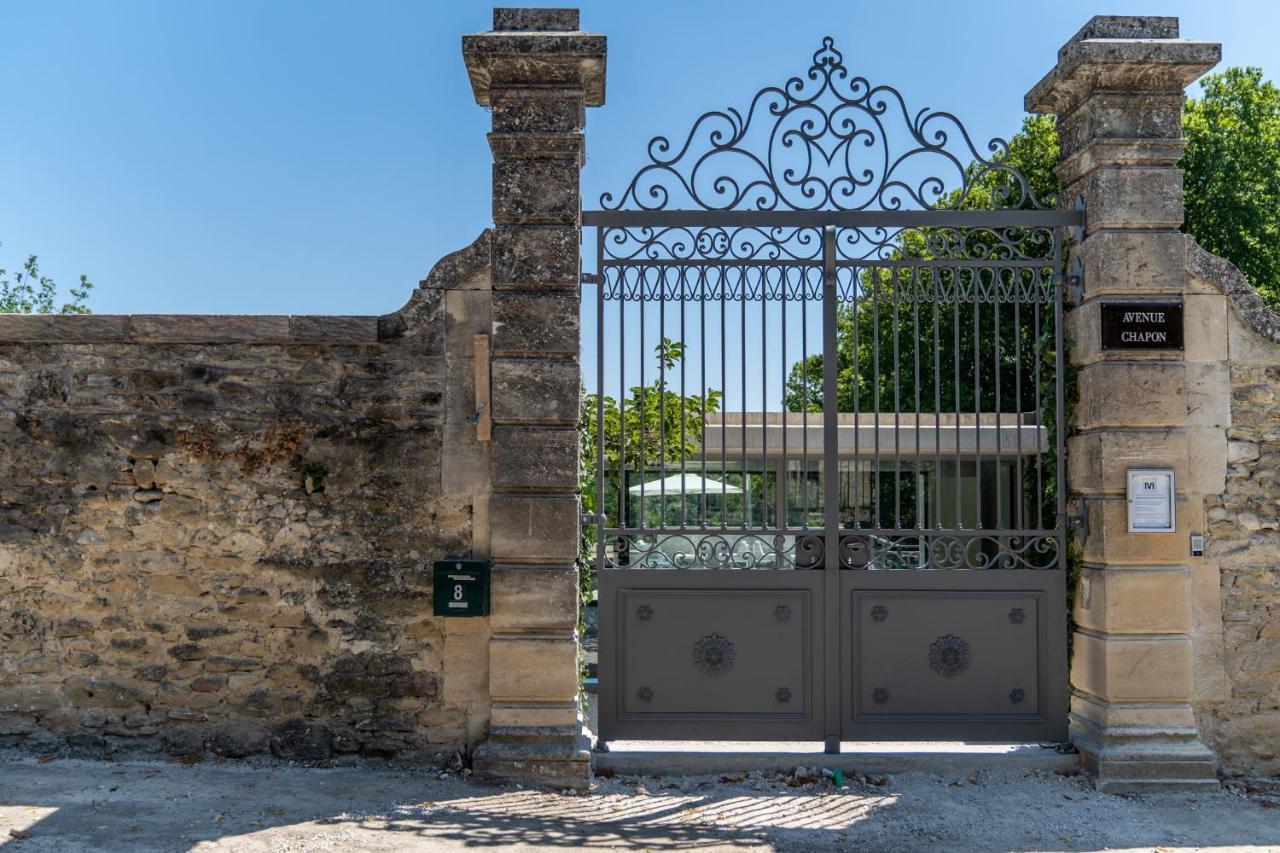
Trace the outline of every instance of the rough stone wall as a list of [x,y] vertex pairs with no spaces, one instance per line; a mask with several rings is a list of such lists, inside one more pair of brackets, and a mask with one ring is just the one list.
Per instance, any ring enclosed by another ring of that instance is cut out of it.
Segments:
[[488,726],[487,619],[437,620],[432,614],[431,561],[473,549],[474,478],[450,472],[447,456],[473,467],[479,446],[469,423],[472,332],[488,329],[488,232],[472,247],[442,261],[400,312],[383,317],[0,316],[0,745],[97,754],[147,753],[244,755],[265,752],[308,761],[346,754],[424,756],[474,743]]
[[1230,367],[1230,425],[1227,431],[1227,466],[1224,493],[1205,498],[1207,558],[1219,567],[1220,632],[1205,631],[1206,654],[1201,656],[1197,714],[1203,736],[1216,750],[1226,773],[1280,776],[1280,316],[1266,307],[1235,266],[1202,250],[1188,239],[1188,271],[1193,280],[1219,288],[1227,297],[1226,328]]

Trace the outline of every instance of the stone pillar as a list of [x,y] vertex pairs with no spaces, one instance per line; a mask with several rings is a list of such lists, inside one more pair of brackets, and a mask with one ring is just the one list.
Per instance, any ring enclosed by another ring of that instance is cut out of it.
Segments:
[[[1082,576],[1076,599],[1072,683],[1071,736],[1100,789],[1115,792],[1180,789],[1216,784],[1214,755],[1201,744],[1193,712],[1192,571],[1188,534],[1204,531],[1203,494],[1221,490],[1227,413],[1205,402],[1228,383],[1224,353],[1214,356],[1214,331],[1199,323],[1185,264],[1183,208],[1181,111],[1185,87],[1220,60],[1220,44],[1180,39],[1176,17],[1095,17],[1059,51],[1057,66],[1025,97],[1028,111],[1057,114],[1062,150],[1058,168],[1064,207],[1084,207],[1086,225],[1072,257],[1084,289],[1065,317],[1070,359],[1077,372],[1074,416],[1068,449],[1068,491],[1085,509]],[[1100,304],[1109,300],[1135,301],[1186,300],[1186,349],[1140,352],[1100,348]],[[1127,526],[1126,469],[1133,467],[1175,468],[1177,533],[1130,534]],[[1216,343],[1225,347],[1224,330]]]
[[463,52],[477,102],[492,111],[493,192],[491,413],[493,418],[489,550],[493,562],[489,685],[492,704],[490,739],[475,750],[478,774],[578,786],[590,782],[590,752],[578,702],[578,582],[575,560],[579,549],[578,426],[580,411],[579,307],[580,171],[583,161],[585,108],[604,103],[606,37],[580,31],[577,9],[500,9],[495,9],[493,31],[463,37]]

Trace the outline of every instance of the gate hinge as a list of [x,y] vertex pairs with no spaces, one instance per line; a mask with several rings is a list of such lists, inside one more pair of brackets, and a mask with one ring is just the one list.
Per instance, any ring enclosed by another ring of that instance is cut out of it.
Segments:
[[584,273],[586,272],[580,274],[580,282],[583,284],[600,284],[602,280],[601,276],[597,273]]
[[1079,542],[1083,548],[1087,540],[1088,532],[1088,506],[1087,501],[1084,497],[1080,497],[1075,502],[1075,510],[1069,521],[1071,527],[1075,532]]
[[580,517],[580,524],[583,526],[603,526],[605,520],[603,515],[581,514]]
[[1066,293],[1068,303],[1072,305],[1079,305],[1083,299],[1084,289],[1082,276],[1068,275],[1064,277],[1065,281]]
[[1074,256],[1071,261],[1070,269],[1064,277],[1064,282],[1066,289],[1066,294],[1068,302],[1073,305],[1079,305],[1084,299],[1084,287],[1083,266],[1078,256]]
[[[1071,237],[1077,246],[1085,240],[1085,228],[1084,223],[1070,227]],[[1074,210],[1083,213],[1086,211],[1086,203],[1083,194],[1077,196],[1074,206]]]

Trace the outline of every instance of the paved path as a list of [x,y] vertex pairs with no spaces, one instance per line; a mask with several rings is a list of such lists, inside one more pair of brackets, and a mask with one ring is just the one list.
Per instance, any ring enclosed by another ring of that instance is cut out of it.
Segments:
[[1229,789],[1212,795],[1123,798],[1095,793],[1079,778],[1015,771],[964,776],[915,774],[854,780],[845,788],[772,776],[726,782],[714,777],[600,779],[589,794],[574,794],[474,785],[457,776],[373,764],[347,768],[311,769],[278,765],[128,763],[0,758],[0,843],[6,853],[97,851],[333,851],[454,850],[499,847],[524,850],[572,847],[660,850],[1034,850],[1222,848],[1280,850],[1280,794]]

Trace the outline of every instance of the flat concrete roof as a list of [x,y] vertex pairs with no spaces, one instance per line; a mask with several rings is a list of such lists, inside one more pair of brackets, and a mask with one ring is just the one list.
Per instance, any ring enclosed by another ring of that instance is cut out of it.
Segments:
[[[996,457],[1034,456],[1050,450],[1048,430],[1029,415],[984,413],[934,415],[909,413],[872,415],[847,413],[838,415],[837,438],[840,457],[875,458],[878,449],[880,457],[943,455],[947,457]],[[820,456],[824,453],[822,413],[803,413],[757,413],[709,415],[704,431],[704,445],[708,453],[742,456],[744,450],[749,457],[781,457],[785,446],[787,457]]]

